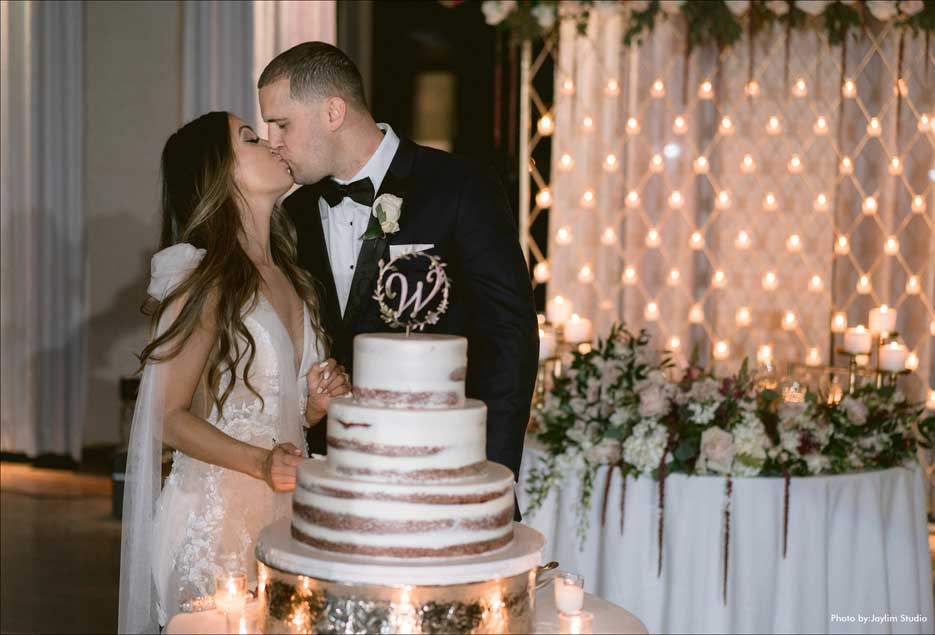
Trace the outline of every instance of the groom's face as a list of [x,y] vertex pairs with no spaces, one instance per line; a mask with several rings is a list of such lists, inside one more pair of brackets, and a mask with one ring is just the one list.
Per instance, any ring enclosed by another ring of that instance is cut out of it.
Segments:
[[289,165],[295,182],[299,184],[315,183],[331,174],[329,146],[328,141],[331,132],[322,120],[323,112],[322,101],[317,99],[308,101],[294,99],[290,93],[289,79],[282,79],[259,89],[259,99],[262,116],[269,126],[269,146]]

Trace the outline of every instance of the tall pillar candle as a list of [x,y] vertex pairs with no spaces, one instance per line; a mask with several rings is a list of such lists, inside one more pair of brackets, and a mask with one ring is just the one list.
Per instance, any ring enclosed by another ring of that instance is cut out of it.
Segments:
[[871,351],[872,339],[871,333],[862,324],[855,327],[847,329],[844,336],[844,350],[848,353],[854,355],[868,354]]

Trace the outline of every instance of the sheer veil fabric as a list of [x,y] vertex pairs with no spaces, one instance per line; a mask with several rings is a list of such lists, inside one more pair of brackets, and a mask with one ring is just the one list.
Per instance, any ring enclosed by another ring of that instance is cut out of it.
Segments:
[[[162,486],[161,464],[167,364],[150,363],[144,368],[131,431],[124,498],[118,629],[120,633],[154,633],[187,603],[214,592],[214,578],[232,563],[255,578],[253,546],[261,527],[290,514],[291,495],[273,492],[264,482],[235,471],[204,463],[175,450],[172,470]],[[245,323],[256,343],[256,355],[249,381],[259,396],[249,390],[243,380],[243,361],[234,378],[229,371],[222,378],[221,392],[233,380],[235,385],[221,412],[214,406],[206,419],[231,437],[266,449],[287,441],[304,450],[303,413],[307,396],[306,376],[311,365],[321,360],[323,354],[313,332],[306,307],[301,366],[296,370],[292,339],[271,305],[261,294],[254,305],[245,307]],[[176,244],[153,256],[148,294],[161,301],[195,268],[205,253],[189,244]],[[176,316],[167,312],[160,321],[155,336],[169,327]]]

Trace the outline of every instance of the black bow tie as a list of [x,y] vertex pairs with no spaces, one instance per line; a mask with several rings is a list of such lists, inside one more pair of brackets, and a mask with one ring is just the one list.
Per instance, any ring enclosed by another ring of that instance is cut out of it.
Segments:
[[326,201],[330,207],[336,207],[345,198],[350,198],[357,203],[368,207],[372,206],[374,198],[374,188],[370,179],[366,177],[348,184],[341,184],[330,178],[326,179],[322,184],[321,195]]

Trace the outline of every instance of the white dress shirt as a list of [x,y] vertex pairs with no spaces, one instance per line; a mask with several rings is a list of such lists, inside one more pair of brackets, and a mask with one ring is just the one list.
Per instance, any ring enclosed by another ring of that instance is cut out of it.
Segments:
[[[372,211],[371,207],[362,205],[346,197],[334,207],[329,206],[323,197],[318,199],[322,227],[341,310],[342,317],[346,308],[359,253],[363,242],[360,238],[366,231]],[[366,177],[371,180],[376,195],[400,144],[399,138],[388,124],[378,123],[378,127],[384,132],[384,137],[377,149],[363,167],[349,180],[334,179],[337,183],[346,184]]]

